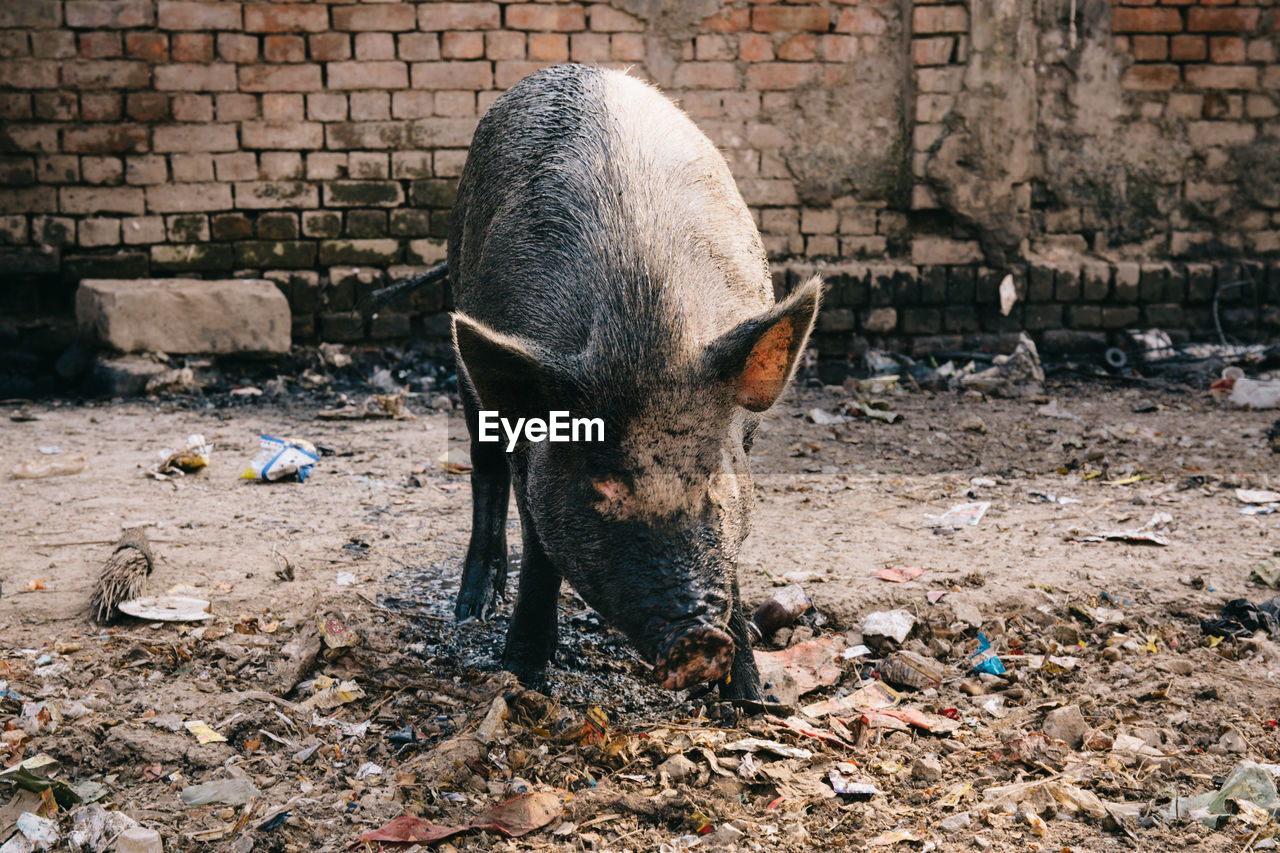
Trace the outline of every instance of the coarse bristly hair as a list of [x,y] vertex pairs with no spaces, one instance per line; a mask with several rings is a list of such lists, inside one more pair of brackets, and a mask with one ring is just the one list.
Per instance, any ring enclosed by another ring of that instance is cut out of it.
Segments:
[[152,571],[154,558],[144,528],[128,528],[116,543],[112,553],[99,573],[90,602],[92,617],[101,624],[110,624],[119,618],[118,606],[122,603],[138,597],[144,591],[147,578]]

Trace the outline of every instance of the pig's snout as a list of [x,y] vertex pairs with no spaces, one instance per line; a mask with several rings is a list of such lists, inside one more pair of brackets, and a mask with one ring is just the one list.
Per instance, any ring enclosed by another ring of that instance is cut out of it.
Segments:
[[735,645],[731,636],[721,629],[705,625],[697,625],[682,631],[673,632],[665,646],[659,653],[655,669],[655,678],[662,687],[669,689],[681,689],[697,683],[719,681],[728,674],[734,657]]

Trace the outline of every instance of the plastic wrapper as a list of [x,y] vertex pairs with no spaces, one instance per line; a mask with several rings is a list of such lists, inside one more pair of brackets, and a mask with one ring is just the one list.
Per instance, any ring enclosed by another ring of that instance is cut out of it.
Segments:
[[1005,674],[1006,670],[986,635],[978,634],[979,648],[970,658],[973,669],[978,672],[999,675]]
[[301,439],[281,439],[265,435],[260,436],[261,449],[241,475],[242,479],[269,481],[276,481],[295,479],[299,482],[305,482],[315,464],[319,461],[319,453],[313,444]]

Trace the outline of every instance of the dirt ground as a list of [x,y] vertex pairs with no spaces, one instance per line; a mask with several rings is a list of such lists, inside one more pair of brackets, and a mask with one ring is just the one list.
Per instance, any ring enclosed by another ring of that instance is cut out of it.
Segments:
[[[797,705],[852,694],[897,645],[862,633],[863,618],[876,611],[908,610],[918,621],[902,647],[946,666],[941,686],[903,693],[901,706],[930,713],[923,725],[853,709],[828,718],[791,707],[733,708],[708,695],[665,692],[647,683],[648,667],[566,588],[561,600],[561,653],[548,697],[523,690],[495,666],[510,602],[491,623],[454,624],[451,606],[470,525],[469,482],[441,465],[449,448],[466,448],[460,413],[429,409],[429,393],[407,401],[415,420],[319,421],[327,395],[237,396],[220,393],[125,402],[8,404],[0,408],[0,553],[0,712],[3,766],[44,754],[33,771],[103,795],[94,804],[161,831],[167,850],[341,850],[402,814],[459,827],[524,791],[551,791],[518,839],[476,828],[435,844],[439,850],[917,849],[960,850],[1266,849],[1277,829],[1268,814],[1244,803],[1215,830],[1198,820],[1160,818],[1171,798],[1213,792],[1240,761],[1280,762],[1280,649],[1262,636],[1218,641],[1200,629],[1230,599],[1268,600],[1276,593],[1249,578],[1252,567],[1280,552],[1274,515],[1242,515],[1236,490],[1280,486],[1266,435],[1275,413],[1232,410],[1200,388],[1052,382],[1045,400],[1002,401],[951,392],[887,395],[900,420],[816,425],[804,413],[834,410],[847,395],[837,389],[796,389],[770,414],[753,454],[759,505],[739,572],[749,608],[791,583],[802,584],[820,615],[757,645],[770,653],[818,638],[830,677]],[[210,600],[213,617],[201,623],[125,622],[104,630],[87,618],[95,575],[125,527],[145,524],[156,558],[148,593],[185,592]],[[263,434],[304,437],[328,450],[306,483],[259,484],[238,478]],[[64,837],[86,805],[41,803],[40,795],[0,781],[0,842],[23,811],[54,816]],[[144,476],[160,453],[196,432],[215,445],[203,472],[166,482]],[[7,471],[51,446],[91,455],[83,473],[40,480],[8,479]],[[185,805],[183,789],[212,780],[247,780],[255,790],[248,802]],[[931,517],[971,500],[991,502],[977,526],[930,526]],[[982,631],[1008,671],[979,677],[968,665]],[[1150,524],[1167,545],[1086,538]],[[831,770],[874,785],[874,796],[835,793]],[[226,740],[202,744],[183,724],[201,719]],[[903,584],[882,579],[882,569],[924,569]],[[328,679],[355,684],[326,706]],[[831,651],[865,642],[867,655],[836,659]]]

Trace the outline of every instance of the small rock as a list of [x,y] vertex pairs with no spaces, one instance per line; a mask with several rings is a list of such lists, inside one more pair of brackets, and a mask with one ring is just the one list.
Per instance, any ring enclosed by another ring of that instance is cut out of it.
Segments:
[[993,844],[993,842],[985,837],[981,834],[976,834],[973,838],[974,845],[983,850],[987,850],[991,848]]
[[945,832],[952,833],[957,832],[970,826],[971,822],[971,818],[969,812],[961,812],[950,816],[940,822],[939,827]]
[[793,645],[813,639],[814,635],[813,629],[806,626],[800,626],[795,628],[792,632],[789,645]]
[[1133,403],[1131,410],[1135,413],[1147,413],[1157,411],[1159,407],[1155,402],[1145,398],[1141,398]]
[[926,782],[934,782],[940,780],[943,775],[943,766],[936,755],[925,755],[915,760],[911,767],[911,774],[914,779]]
[[1226,752],[1241,753],[1247,751],[1248,745],[1243,736],[1235,728],[1228,728],[1220,738],[1218,743]]
[[980,433],[986,433],[986,426],[984,422],[980,417],[974,416],[970,416],[962,421],[961,426],[962,430]]
[[1083,744],[1083,738],[1088,726],[1082,713],[1078,706],[1072,704],[1053,710],[1046,716],[1043,726],[1043,731],[1049,738],[1065,742],[1073,749],[1077,749]]
[[1103,658],[1108,661],[1118,661],[1122,655],[1122,651],[1117,647],[1108,647],[1103,650]]
[[682,754],[678,753],[670,757],[659,766],[660,773],[665,773],[673,781],[678,781],[686,778],[696,772],[697,767],[695,763],[687,758]]
[[453,407],[452,402],[448,396],[441,394],[432,398],[431,403],[431,408],[443,411],[450,411]]

